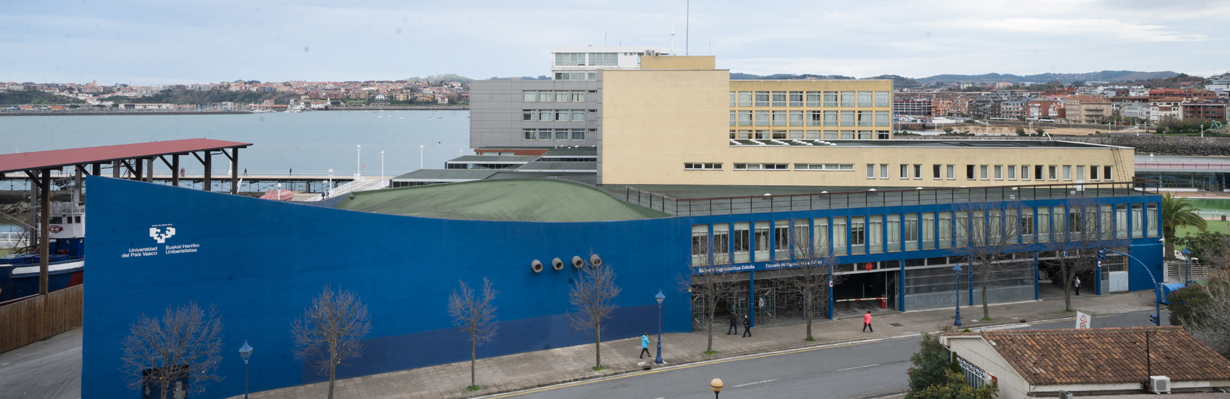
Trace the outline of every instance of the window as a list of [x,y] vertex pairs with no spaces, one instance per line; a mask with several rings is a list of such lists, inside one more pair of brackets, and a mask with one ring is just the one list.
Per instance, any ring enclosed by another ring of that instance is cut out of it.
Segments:
[[756,121],[756,126],[770,126],[770,118],[771,116],[770,111],[755,111]]
[[889,92],[885,91],[876,91],[875,94],[875,107],[886,107],[890,106],[890,96]]
[[1056,166],[1052,165],[1048,167],[1048,174],[1049,180],[1057,180],[1057,170]]
[[552,130],[550,129],[540,129],[538,132],[538,139],[541,140],[551,140],[552,138]]
[[684,163],[684,170],[722,170],[722,163]]
[[857,120],[858,126],[874,126],[873,116],[873,112],[869,111],[857,111]]
[[815,171],[854,171],[854,164],[795,164],[794,167],[796,171],[806,170]]
[[1010,180],[1015,180],[1016,178],[1016,166],[1014,165],[1007,165],[1007,179]]
[[1050,242],[1050,207],[1037,207],[1037,231],[1038,239],[1037,241],[1041,243]]
[[900,215],[887,215],[885,223],[885,241],[888,247],[887,251],[892,252],[901,251],[901,236],[902,236]]
[[877,131],[876,133],[877,139],[882,140],[886,140],[890,139],[890,132],[888,131]]
[[825,91],[824,94],[824,101],[823,106],[828,107],[834,107],[838,106],[838,93],[834,91]]
[[1079,181],[1083,182],[1085,179],[1085,167],[1082,165],[1077,165],[1076,167],[1075,165],[1076,173],[1076,180]]
[[1120,204],[1116,206],[1115,224],[1116,238],[1120,239],[1127,238],[1128,227],[1127,210],[1127,204]]
[[712,243],[713,247],[713,251],[715,255],[727,255],[730,249],[729,244],[730,235],[729,234],[729,224],[715,224],[713,227]]
[[692,225],[692,265],[701,265],[708,264],[708,254],[710,249],[709,238],[709,232],[708,225]]
[[873,106],[873,100],[872,102],[873,93],[871,92],[860,91],[858,94],[858,107],[869,107]]
[[899,178],[903,180],[908,180],[909,178],[909,165],[905,164],[901,164],[900,166],[899,164]]
[[875,114],[875,126],[891,126],[891,113],[887,112],[883,112],[877,111]]
[[539,113],[539,121],[550,121],[554,120],[555,113],[550,110],[541,110],[537,113]]
[[986,165],[980,165],[979,168],[979,178],[982,180],[988,180],[988,166]]
[[1001,165],[994,165],[994,179],[997,180],[1002,180],[1003,178],[1003,169]]
[[523,136],[524,140],[535,140],[537,137],[537,133],[535,129],[523,129]]
[[946,179],[950,180],[954,180],[955,178],[955,165],[946,165]]
[[1071,180],[1072,178],[1072,167],[1069,165],[1065,165],[1062,167],[1063,175],[1063,180]]
[[736,170],[789,170],[789,164],[772,164],[750,163],[735,163],[733,169]]
[[1020,226],[1019,230],[1024,243],[1032,243],[1034,240],[1035,227],[1033,209],[1031,208],[1023,208],[1021,213]]
[[740,110],[738,112],[738,126],[753,126],[753,111],[748,111]]
[[879,253],[883,252],[883,216],[877,216],[868,216],[868,228],[867,232],[869,248],[869,253]]
[[824,111],[824,126],[839,126],[838,119],[838,111]]
[[789,93],[789,107],[802,107],[804,104],[804,96],[803,92],[799,91],[793,91]]
[[1147,221],[1146,234],[1152,233],[1154,237],[1162,235],[1158,229],[1157,222],[1161,216],[1158,212],[1158,205],[1155,203],[1151,203],[1147,205]]
[[538,91],[533,91],[527,90],[523,92],[523,102],[538,102]]
[[571,132],[571,139],[574,140],[585,140],[585,130],[583,129],[572,129]]
[[585,62],[584,53],[555,53],[556,62],[555,66],[585,66]]
[[769,222],[754,222],[753,240],[754,261],[760,261],[769,260],[768,256],[770,249],[770,233]]
[[1143,218],[1143,212],[1141,204],[1131,204],[1131,226],[1132,238],[1142,238],[1142,228],[1145,221]]
[[889,165],[887,164],[881,164],[880,167],[880,179],[888,179],[889,171]]
[[841,94],[841,107],[854,107],[856,103],[855,92],[851,91],[842,91]]
[[843,216],[839,217],[834,217],[832,221],[833,222],[831,238],[832,238],[833,255],[845,255],[847,251],[848,236],[847,235],[847,218]]
[[772,106],[777,107],[787,107],[787,92],[781,91],[772,92]]
[[788,126],[788,113],[785,111],[772,111],[772,126]]
[[906,214],[903,225],[903,232],[905,245],[904,249],[908,251],[918,249],[919,233],[918,218],[918,214]]
[[538,91],[538,102],[554,102],[555,96],[553,91]]
[[737,103],[736,98],[737,97],[736,92],[732,91],[730,92],[729,93],[729,106],[731,107],[735,107]]
[[754,131],[754,137],[752,138],[757,139],[766,140],[770,139],[769,132],[770,131],[764,130],[758,130]]
[[572,102],[585,102],[585,96],[586,92],[583,90],[579,90],[581,91],[572,91]]
[[823,113],[820,111],[807,111],[807,126],[823,126]]
[[560,140],[567,140],[569,136],[569,129],[555,129],[555,139]]
[[914,164],[913,167],[914,175],[914,179],[922,179],[922,165],[920,164]]
[[789,126],[804,126],[804,111],[789,111]]
[[617,66],[617,53],[589,53],[589,66]]
[[1030,178],[1030,165],[1022,165],[1020,169],[1021,171],[1021,179],[1022,181],[1029,180]]
[[872,131],[871,131],[862,130],[858,131],[858,138],[861,140],[872,140],[874,136],[874,132]]
[[772,131],[772,138],[775,139],[785,139],[787,138],[786,131],[779,130],[776,130]]
[[952,240],[952,230],[953,222],[951,212],[940,212],[938,215],[938,232],[939,248],[949,248],[953,245]]
[[852,247],[852,254],[864,254],[866,250],[865,246],[866,242],[864,217],[852,217],[850,227],[850,243]]
[[855,126],[856,122],[855,118],[856,116],[855,111],[841,111],[841,126]]
[[1096,166],[1091,166],[1089,167],[1090,175],[1090,179],[1093,180],[1099,180],[1098,176],[1099,168]]
[[854,139],[855,135],[854,131],[845,130],[841,130],[843,131],[840,131],[840,138],[843,139]]
[[573,122],[574,121],[584,121],[585,119],[585,111],[583,110],[572,110],[571,113]]
[[735,262],[746,262],[750,260],[751,239],[750,230],[750,224],[746,222],[734,223],[733,240],[734,238],[734,258]]
[[838,139],[839,137],[838,131],[829,130],[825,130],[823,134],[824,134],[824,139],[827,140]]
[[732,126],[736,126],[737,124],[737,111],[729,111],[729,125]]
[[806,92],[806,106],[811,107],[820,107],[822,103],[822,92]]
[[765,107],[769,106],[770,93],[766,91],[756,91],[755,94],[755,106],[760,107]]
[[738,94],[738,106],[743,107],[747,107],[752,106],[753,93],[748,91],[739,91]]
[[814,248],[817,255],[825,256],[829,255],[829,244],[828,239],[829,233],[828,222],[828,218],[816,218],[814,225]]
[[1043,170],[1044,166],[1042,165],[1036,165],[1034,168],[1034,179],[1037,180],[1044,180],[1045,176]]
[[789,138],[798,140],[805,139],[803,131],[799,130],[792,130],[790,131],[789,132]]
[[821,139],[821,132],[816,130],[810,130],[806,131],[806,139],[815,140],[817,140]]
[[[738,133],[738,138],[741,139],[751,139],[753,134],[751,130],[739,130]],[[749,119],[750,119],[750,115],[749,114]],[[749,121],[748,123],[750,124],[750,120]]]
[[922,213],[921,219],[922,219],[921,233],[922,249],[927,250],[935,249],[935,213]]
[[537,111],[531,110],[523,110],[523,121],[530,121],[537,120],[538,115]]
[[570,115],[570,110],[555,110],[555,115],[554,117],[556,121],[567,121],[571,120]]
[[1113,168],[1112,170],[1112,166],[1104,166],[1103,171],[1103,180],[1113,180],[1112,174]]
[[555,91],[555,102],[571,102],[572,97],[570,91]]
[[975,166],[973,165],[966,165],[966,170],[967,180],[975,180]]
[[[789,260],[791,256],[790,250],[791,234],[789,221],[785,220],[777,220],[773,226],[773,236],[774,260]],[[806,228],[804,224],[804,229]]]
[[874,164],[867,164],[866,167],[867,176],[865,177],[868,179],[875,179],[876,177],[876,165]]

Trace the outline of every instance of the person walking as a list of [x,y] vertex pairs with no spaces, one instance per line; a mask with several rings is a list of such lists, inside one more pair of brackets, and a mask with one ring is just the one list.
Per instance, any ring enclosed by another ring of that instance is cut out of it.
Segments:
[[653,357],[650,353],[648,348],[650,341],[646,333],[642,334],[641,344],[642,350],[640,356],[637,358],[642,358],[647,355]]
[[750,323],[750,319],[748,315],[744,315],[743,318],[743,323],[744,333],[741,337],[750,337],[751,335],[750,329],[751,327]]
[[738,322],[738,318],[734,312],[730,310],[729,315],[729,325],[727,335],[732,335],[731,329],[734,335],[738,335],[739,333]]
[[1079,277],[1075,277],[1073,283],[1075,290],[1075,295],[1079,296],[1080,294],[1080,282],[1081,284]]
[[863,332],[868,332],[870,329],[870,332],[874,333],[874,329],[872,327],[872,316],[870,311],[867,311],[863,318],[864,321]]

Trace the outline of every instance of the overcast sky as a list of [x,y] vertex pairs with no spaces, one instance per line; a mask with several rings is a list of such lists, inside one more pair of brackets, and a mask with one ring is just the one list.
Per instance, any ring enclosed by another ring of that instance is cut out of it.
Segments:
[[[299,1],[231,0],[187,1],[143,0],[9,1],[0,1],[0,81],[132,83],[137,84],[215,82],[239,79],[269,81],[300,80],[322,81],[393,79],[449,73],[475,78],[548,75],[550,46],[623,45],[669,46],[673,25],[676,53],[685,53],[685,0],[463,1]],[[1175,71],[1204,76],[1230,71],[1230,1],[1082,0],[987,1],[983,0],[884,1],[724,1],[692,0],[688,51],[694,55],[716,54],[718,67],[753,74],[790,73],[839,74],[860,77],[894,74],[917,78],[940,74],[1087,72],[1104,70]]]

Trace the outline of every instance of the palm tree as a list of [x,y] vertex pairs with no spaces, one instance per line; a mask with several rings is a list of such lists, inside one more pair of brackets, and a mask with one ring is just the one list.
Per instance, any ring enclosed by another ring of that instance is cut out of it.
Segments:
[[1195,227],[1202,232],[1206,231],[1207,225],[1206,221],[1199,215],[1195,212],[1201,210],[1190,203],[1184,198],[1175,198],[1172,193],[1167,193],[1163,196],[1162,203],[1162,228],[1165,241],[1165,258],[1172,258],[1174,255],[1174,240],[1177,228],[1182,227]]

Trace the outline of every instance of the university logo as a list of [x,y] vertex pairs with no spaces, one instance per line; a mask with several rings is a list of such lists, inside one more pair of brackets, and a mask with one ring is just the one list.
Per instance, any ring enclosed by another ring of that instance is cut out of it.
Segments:
[[161,244],[165,243],[165,240],[175,235],[176,233],[176,229],[166,224],[165,232],[157,226],[149,228],[150,234],[149,232],[150,237],[154,239],[157,243]]

